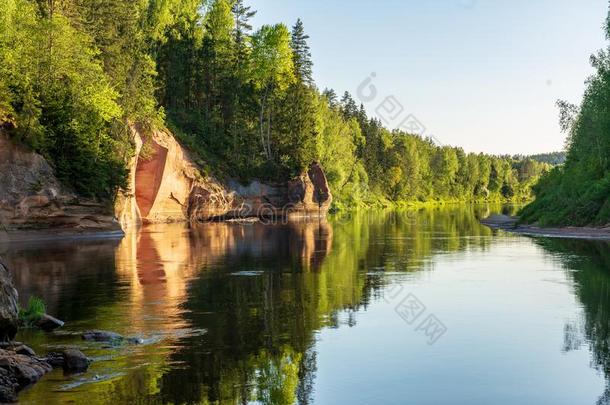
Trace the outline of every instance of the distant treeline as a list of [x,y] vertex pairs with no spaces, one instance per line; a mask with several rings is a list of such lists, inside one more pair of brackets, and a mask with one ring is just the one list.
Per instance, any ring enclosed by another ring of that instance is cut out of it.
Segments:
[[134,151],[127,126],[132,122],[147,130],[168,126],[185,145],[197,153],[206,169],[220,176],[278,181],[297,175],[313,161],[320,161],[326,172],[338,207],[436,200],[504,200],[529,198],[531,185],[555,163],[533,158],[517,158],[468,153],[459,148],[435,145],[430,139],[384,128],[379,120],[368,117],[365,111],[346,91],[339,100],[334,90],[319,91],[314,82],[312,72],[313,63],[303,22],[299,20],[290,28],[282,24],[265,25],[254,31],[250,21],[256,13],[241,0],[145,0],[136,2],[125,0],[5,0],[0,8],[0,120],[13,136],[47,156],[64,182],[82,194],[110,200],[125,183],[125,163]]
[[548,153],[531,155],[527,156],[523,155],[514,155],[512,158],[516,160],[522,160],[527,158],[543,163],[547,163],[553,166],[560,165],[565,163],[566,157],[566,152],[551,152],[553,153]]
[[[557,102],[561,110],[560,123],[564,130],[568,132],[566,161],[564,165],[555,168],[543,178],[535,188],[536,200],[522,211],[523,221],[537,222],[543,225],[585,225],[590,224],[603,225],[610,224],[610,47],[591,56],[591,63],[597,72],[587,80],[587,86],[580,106],[576,106],[563,101]],[[610,29],[606,23],[606,36],[610,38]]]

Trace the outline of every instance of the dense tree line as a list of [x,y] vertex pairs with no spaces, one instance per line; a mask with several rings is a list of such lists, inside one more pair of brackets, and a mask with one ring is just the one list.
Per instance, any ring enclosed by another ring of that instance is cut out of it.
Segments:
[[[587,81],[587,86],[580,106],[575,106],[563,101],[559,101],[561,126],[568,132],[566,161],[564,165],[556,168],[543,178],[535,188],[536,200],[523,210],[523,220],[530,222],[538,222],[544,225],[567,224],[577,225],[598,224],[610,224],[610,47],[591,57],[591,62],[596,71]],[[606,35],[610,39],[610,24],[606,23]]]
[[53,164],[60,179],[82,194],[110,200],[124,184],[126,176],[125,163],[132,152],[127,126],[129,122],[136,122],[144,128],[152,128],[163,123],[164,116],[155,99],[156,73],[153,49],[148,44],[153,40],[162,41],[162,34],[173,20],[172,2],[163,2],[96,0],[4,0],[0,6],[0,119],[10,131],[11,135],[44,154]]
[[566,157],[566,152],[553,152],[551,153],[547,153],[531,155],[528,157],[537,161],[550,164],[554,166],[559,165],[565,163]]
[[15,137],[49,157],[61,179],[83,194],[109,199],[125,184],[125,161],[133,153],[128,126],[135,123],[146,131],[167,125],[185,145],[194,150],[215,174],[246,180],[257,178],[268,181],[281,181],[296,175],[314,161],[319,161],[326,171],[339,207],[400,201],[521,199],[529,196],[530,187],[549,166],[534,160],[465,153],[462,149],[435,145],[430,139],[384,128],[378,120],[368,116],[347,91],[339,100],[333,90],[320,91],[314,83],[312,58],[304,25],[300,19],[290,28],[283,24],[266,25],[254,30],[251,21],[256,12],[241,0],[6,0],[0,8],[0,119]]

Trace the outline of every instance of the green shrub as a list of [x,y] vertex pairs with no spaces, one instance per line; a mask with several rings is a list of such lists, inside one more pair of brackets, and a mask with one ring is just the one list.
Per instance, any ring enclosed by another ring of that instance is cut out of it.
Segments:
[[30,326],[38,321],[43,317],[46,312],[46,307],[44,302],[42,299],[35,296],[31,296],[28,301],[27,308],[20,308],[19,313],[19,318],[26,326]]

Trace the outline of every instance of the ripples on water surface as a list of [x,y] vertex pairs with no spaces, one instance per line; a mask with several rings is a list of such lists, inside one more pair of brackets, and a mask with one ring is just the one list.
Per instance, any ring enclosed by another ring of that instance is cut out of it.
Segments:
[[[328,221],[267,226],[259,224],[207,224],[191,230],[179,225],[151,226],[117,241],[76,241],[1,245],[0,252],[10,265],[23,302],[32,294],[45,298],[49,312],[68,322],[60,332],[47,335],[37,331],[22,331],[18,337],[42,354],[56,347],[75,344],[96,361],[85,375],[65,376],[58,370],[21,395],[21,402],[265,404],[429,404],[450,403],[589,404],[610,402],[605,380],[610,373],[610,253],[609,244],[518,236],[492,231],[478,224],[478,218],[500,208],[472,206],[406,212],[372,212]],[[80,332],[89,329],[106,329],[142,339],[143,345],[108,346],[80,341]]]

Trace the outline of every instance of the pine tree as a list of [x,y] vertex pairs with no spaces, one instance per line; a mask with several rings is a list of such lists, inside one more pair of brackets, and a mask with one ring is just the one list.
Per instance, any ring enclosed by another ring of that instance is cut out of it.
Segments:
[[205,32],[202,48],[202,58],[204,69],[204,87],[206,92],[205,105],[207,132],[207,141],[209,146],[216,150],[222,150],[225,146],[224,134],[229,127],[232,118],[232,103],[233,96],[229,93],[233,71],[231,64],[232,52],[234,48],[233,41],[234,20],[231,11],[231,2],[227,0],[214,0],[204,20]]
[[327,100],[329,106],[332,108],[336,107],[338,102],[337,95],[334,89],[330,88],[325,88],[322,94]]
[[345,119],[348,120],[352,118],[358,118],[358,108],[356,103],[349,92],[345,91],[343,96],[341,100],[341,105],[343,114]]
[[295,69],[295,73],[298,79],[310,87],[314,85],[312,70],[313,64],[311,57],[310,47],[307,42],[309,36],[305,34],[302,20],[298,19],[292,29],[291,42],[291,46],[293,50],[293,57]]
[[245,6],[243,0],[235,0],[231,10],[235,19],[233,35],[236,48],[236,63],[239,67],[245,58],[245,54],[247,50],[246,38],[250,33],[252,29],[252,25],[248,21],[255,16],[257,12],[255,10],[251,10],[251,6]]

